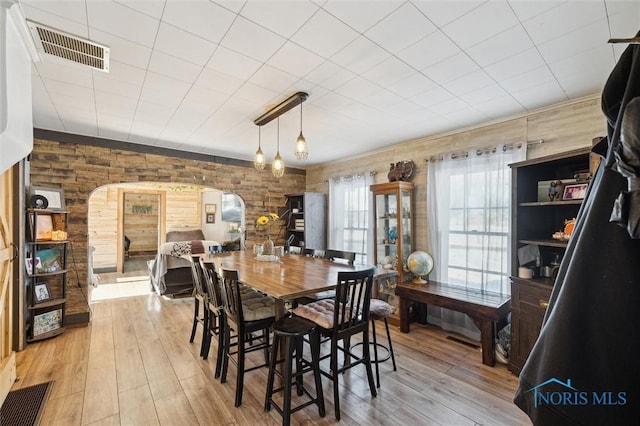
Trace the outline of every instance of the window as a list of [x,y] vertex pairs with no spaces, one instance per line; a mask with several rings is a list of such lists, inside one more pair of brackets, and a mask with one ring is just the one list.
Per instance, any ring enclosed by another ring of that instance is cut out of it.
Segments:
[[347,251],[352,251],[356,253],[356,263],[367,264],[367,255],[369,240],[369,203],[370,195],[369,186],[372,182],[369,174],[363,174],[331,179],[329,186],[329,241],[328,248]]
[[526,147],[512,148],[501,146],[488,151],[479,150],[468,155],[443,157],[429,163],[428,183],[429,235],[432,253],[436,259],[435,280],[458,286],[504,294],[510,294],[509,280],[510,242],[509,234],[511,173],[508,164],[526,158]]

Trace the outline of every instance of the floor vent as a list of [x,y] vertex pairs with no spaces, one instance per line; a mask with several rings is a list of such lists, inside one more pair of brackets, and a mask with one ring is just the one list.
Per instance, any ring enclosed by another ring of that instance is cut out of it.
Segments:
[[446,339],[465,345],[475,349],[479,349],[480,347],[479,345],[465,340],[459,338],[454,336],[448,335]]
[[109,47],[59,31],[31,21],[27,21],[35,43],[39,51],[77,63],[88,66],[94,69],[106,72],[109,72],[109,57],[110,51]]

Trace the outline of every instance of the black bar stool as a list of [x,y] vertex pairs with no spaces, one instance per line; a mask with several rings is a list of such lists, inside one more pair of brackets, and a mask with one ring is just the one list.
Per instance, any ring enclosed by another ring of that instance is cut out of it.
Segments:
[[[320,336],[315,323],[300,317],[290,317],[281,319],[273,323],[272,328],[274,335],[274,341],[272,347],[264,410],[269,412],[272,404],[281,415],[283,419],[283,425],[290,425],[290,415],[295,412],[312,404],[317,404],[321,418],[325,416],[325,409],[319,364],[320,344]],[[298,396],[306,394],[311,400],[291,409],[291,390],[294,378]],[[303,374],[313,370],[316,392],[315,398],[306,390],[303,384]],[[311,349],[311,362],[302,358],[304,337],[308,335]],[[273,400],[273,395],[283,390],[283,397],[282,408]],[[274,390],[274,379],[276,374],[282,378],[282,386]],[[284,346],[284,360],[277,361],[279,347],[282,342]],[[292,363],[295,354],[296,363],[295,374],[292,370]],[[278,363],[283,363],[282,373],[276,369]]]

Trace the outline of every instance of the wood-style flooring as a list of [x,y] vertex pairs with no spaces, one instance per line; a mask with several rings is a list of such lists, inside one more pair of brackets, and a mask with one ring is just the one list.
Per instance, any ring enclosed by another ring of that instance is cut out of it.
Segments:
[[[266,377],[266,368],[246,373],[243,405],[239,408],[234,408],[235,368],[230,364],[228,382],[223,384],[213,378],[216,343],[214,339],[208,361],[199,357],[200,329],[195,343],[188,343],[193,310],[193,298],[168,299],[152,294],[93,303],[93,322],[87,327],[71,328],[56,338],[32,344],[17,354],[17,376],[16,389],[51,380],[55,382],[41,422],[45,425],[281,425],[281,417],[273,408],[268,414],[263,411]],[[357,367],[341,376],[342,425],[510,425],[530,424],[529,419],[511,402],[518,380],[503,364],[492,368],[482,364],[480,350],[446,339],[449,334],[433,327],[415,324],[408,335],[391,326],[398,370],[393,372],[390,361],[381,364],[381,386],[377,398],[371,400],[363,368]],[[335,423],[331,382],[323,377],[327,416],[321,419],[314,405],[292,415],[292,424],[321,425]],[[304,382],[313,388],[311,377]]]

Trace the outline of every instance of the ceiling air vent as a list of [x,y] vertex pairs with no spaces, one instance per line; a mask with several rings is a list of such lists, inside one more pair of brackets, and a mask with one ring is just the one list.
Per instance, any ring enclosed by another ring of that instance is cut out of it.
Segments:
[[71,35],[35,22],[27,21],[35,43],[39,51],[77,63],[88,66],[94,69],[106,72],[109,72],[109,47],[103,46],[94,42]]

